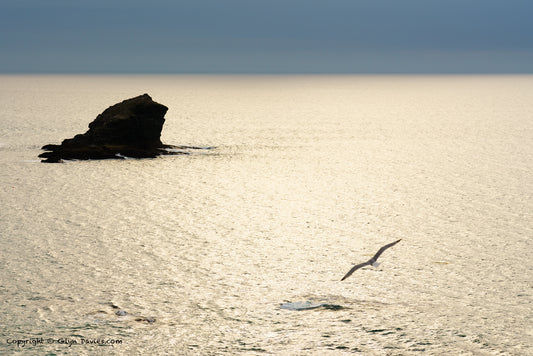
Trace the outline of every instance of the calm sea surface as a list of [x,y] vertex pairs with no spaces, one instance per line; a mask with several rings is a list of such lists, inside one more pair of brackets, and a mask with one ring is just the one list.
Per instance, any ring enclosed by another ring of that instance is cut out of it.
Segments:
[[[533,76],[0,76],[0,353],[48,354],[305,355],[533,355]],[[72,161],[61,164],[39,163],[40,147],[85,132],[89,123],[109,105],[145,93],[169,108],[162,134],[163,143],[215,147],[186,155],[137,160]],[[401,242],[381,255],[379,268],[367,267],[339,282],[352,265],[369,259],[382,245],[402,238]],[[281,306],[323,304],[317,309],[291,310]]]

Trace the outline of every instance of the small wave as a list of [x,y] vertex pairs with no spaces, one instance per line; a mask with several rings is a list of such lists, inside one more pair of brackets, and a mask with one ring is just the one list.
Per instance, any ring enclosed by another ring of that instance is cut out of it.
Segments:
[[117,153],[116,152],[115,156],[126,160],[131,160],[136,158],[134,158],[130,157],[122,155],[123,154]]
[[188,154],[188,152],[182,149],[168,148],[164,148],[163,150],[170,153],[179,153]]
[[322,308],[330,310],[338,310],[346,308],[338,304],[319,303],[315,303],[311,301],[305,301],[303,302],[290,302],[282,303],[280,306],[281,309],[293,310],[295,311],[308,310]]
[[167,147],[161,148],[161,150],[172,153],[187,153],[189,149],[190,150],[211,150],[215,148],[216,147],[208,146],[175,146],[173,147]]

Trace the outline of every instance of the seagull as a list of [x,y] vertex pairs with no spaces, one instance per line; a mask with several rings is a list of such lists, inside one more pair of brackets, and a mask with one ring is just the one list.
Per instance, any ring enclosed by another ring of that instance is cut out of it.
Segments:
[[349,277],[352,273],[356,271],[356,270],[368,265],[372,265],[374,267],[378,267],[379,263],[377,261],[378,258],[385,250],[401,241],[401,239],[386,245],[380,248],[376,254],[369,260],[366,262],[356,265],[349,270],[348,273],[340,280],[342,281]]

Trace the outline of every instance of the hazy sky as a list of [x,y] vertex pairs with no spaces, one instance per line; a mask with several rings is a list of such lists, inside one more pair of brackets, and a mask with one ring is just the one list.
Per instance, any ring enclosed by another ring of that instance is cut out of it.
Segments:
[[0,73],[44,72],[89,73],[533,73],[533,0],[189,0],[0,0]]

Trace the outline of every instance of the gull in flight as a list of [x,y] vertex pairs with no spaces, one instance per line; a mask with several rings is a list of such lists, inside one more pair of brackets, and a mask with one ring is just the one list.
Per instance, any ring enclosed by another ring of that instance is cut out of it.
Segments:
[[377,261],[378,258],[385,250],[401,241],[401,239],[386,245],[380,248],[376,254],[369,260],[366,262],[356,265],[349,270],[347,274],[340,280],[342,281],[349,277],[352,273],[356,271],[356,270],[368,265],[373,265],[371,266],[376,267],[380,264]]

